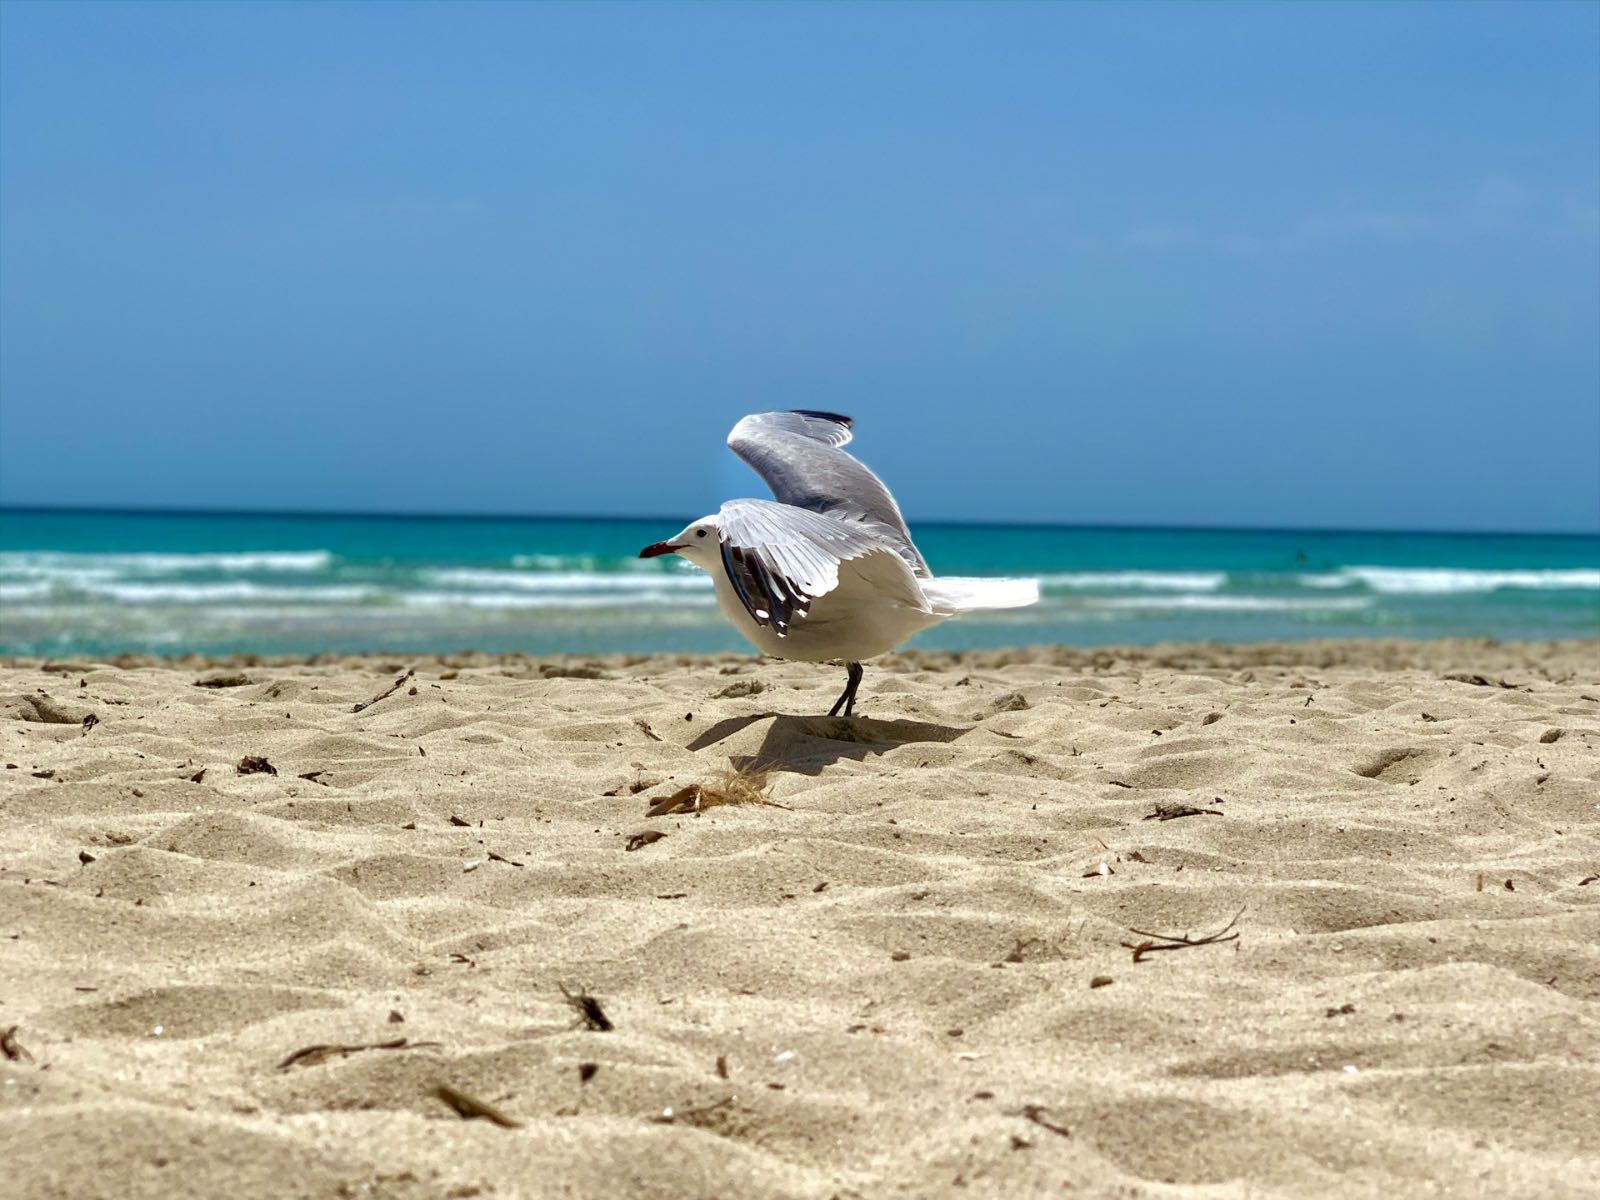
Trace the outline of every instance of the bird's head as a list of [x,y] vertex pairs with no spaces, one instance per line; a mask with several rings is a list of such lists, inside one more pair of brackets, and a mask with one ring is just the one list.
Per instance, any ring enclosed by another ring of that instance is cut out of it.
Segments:
[[720,556],[717,516],[711,515],[692,522],[672,538],[647,546],[640,551],[640,558],[652,558],[667,554],[676,554],[695,565],[710,571]]

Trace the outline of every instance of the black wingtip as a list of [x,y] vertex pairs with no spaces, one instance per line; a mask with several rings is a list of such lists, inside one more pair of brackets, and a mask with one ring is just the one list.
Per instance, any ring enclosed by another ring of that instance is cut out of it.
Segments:
[[789,410],[794,414],[816,419],[826,420],[842,425],[848,429],[853,427],[853,418],[836,413],[818,410]]

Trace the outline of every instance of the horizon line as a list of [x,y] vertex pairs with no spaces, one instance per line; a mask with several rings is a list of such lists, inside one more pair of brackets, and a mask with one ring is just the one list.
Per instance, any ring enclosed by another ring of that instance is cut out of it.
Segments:
[[[206,519],[231,518],[267,518],[297,520],[339,520],[548,522],[587,521],[614,523],[640,523],[688,519],[673,515],[635,515],[528,513],[418,512],[355,510],[298,510],[199,508],[140,506],[0,504],[0,514],[180,517]],[[1063,530],[1115,530],[1136,532],[1291,533],[1320,534],[1376,534],[1451,537],[1514,536],[1529,537],[1600,538],[1600,527],[1591,530],[1439,529],[1349,526],[1213,525],[1131,522],[1066,522],[997,520],[928,519],[915,522],[920,525],[965,528]]]

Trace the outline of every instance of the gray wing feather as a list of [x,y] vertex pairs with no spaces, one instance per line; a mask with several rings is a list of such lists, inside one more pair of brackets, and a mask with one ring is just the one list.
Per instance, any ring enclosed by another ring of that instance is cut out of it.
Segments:
[[737,423],[729,435],[728,446],[764,479],[779,502],[818,513],[829,513],[870,524],[888,541],[916,575],[929,576],[929,568],[915,546],[898,506],[884,484],[865,466],[841,448],[852,439],[850,418],[828,413],[804,410],[748,415]]
[[876,553],[897,552],[898,548],[870,525],[771,501],[743,500],[724,503],[718,517],[723,566],[742,603],[755,621],[784,637],[795,616],[806,617],[813,602],[838,586],[840,563]]

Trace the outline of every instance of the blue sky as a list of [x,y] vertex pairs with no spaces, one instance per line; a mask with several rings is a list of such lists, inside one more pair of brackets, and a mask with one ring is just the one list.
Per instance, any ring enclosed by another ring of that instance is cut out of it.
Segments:
[[857,452],[885,476],[912,518],[1396,528],[1600,530],[1600,4],[1267,5],[92,4],[7,0],[0,18],[0,503],[453,512],[687,514],[760,487],[721,447],[727,427],[746,410],[822,406],[857,416]]

